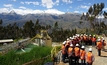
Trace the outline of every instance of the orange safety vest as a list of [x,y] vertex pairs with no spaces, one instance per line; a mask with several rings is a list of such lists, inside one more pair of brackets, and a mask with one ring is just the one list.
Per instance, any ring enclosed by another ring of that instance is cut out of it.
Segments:
[[68,49],[68,55],[71,56],[72,54],[73,49],[74,48],[70,47]]
[[65,47],[63,44],[61,48],[62,50],[62,54],[66,54]]
[[86,36],[83,36],[83,38],[86,42]]
[[93,62],[92,58],[93,56],[91,52],[88,52],[86,56],[86,62],[91,63]]
[[75,56],[80,56],[80,48],[76,47],[74,48],[75,54]]
[[98,42],[97,43],[97,49],[101,49],[102,47],[102,42],[100,41]]
[[80,50],[80,59],[83,60],[84,60],[86,55],[86,51],[84,50]]
[[94,36],[92,39],[92,42],[95,42],[96,40],[96,38]]

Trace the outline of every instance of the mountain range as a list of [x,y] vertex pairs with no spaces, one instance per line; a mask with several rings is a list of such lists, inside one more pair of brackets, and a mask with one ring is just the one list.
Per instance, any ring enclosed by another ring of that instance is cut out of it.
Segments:
[[19,27],[23,26],[27,21],[31,20],[35,23],[37,19],[39,19],[39,23],[42,25],[49,25],[53,26],[55,22],[58,22],[58,26],[63,28],[64,29],[80,28],[84,28],[89,27],[89,23],[85,21],[84,20],[82,24],[80,24],[80,20],[81,14],[75,13],[67,13],[59,15],[57,14],[42,13],[40,14],[41,13],[37,14],[31,14],[21,15],[16,13],[18,12],[12,11],[8,12],[10,13],[0,13],[0,19],[2,19],[3,23],[3,25],[12,24],[16,22]]

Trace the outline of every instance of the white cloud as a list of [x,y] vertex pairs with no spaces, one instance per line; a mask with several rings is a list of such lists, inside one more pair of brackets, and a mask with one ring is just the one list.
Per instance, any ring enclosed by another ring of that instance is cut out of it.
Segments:
[[58,7],[59,3],[60,0],[56,0],[54,3],[52,0],[41,0],[41,5],[40,4],[40,2],[36,2],[28,1],[22,2],[24,1],[19,2],[22,4],[29,4],[27,5],[31,4],[36,5],[40,5],[41,7],[42,4],[42,6],[47,8],[51,8],[55,5],[57,5]]
[[28,1],[24,2],[22,1],[19,3],[24,4],[29,4],[27,5],[31,4],[35,5],[39,5],[41,3],[37,2]]
[[57,5],[59,5],[59,1],[61,0],[57,0],[54,2],[51,0],[41,0],[42,4],[42,6],[47,8],[51,8],[55,5],[59,6]]
[[42,0],[42,5],[43,7],[52,8],[54,4],[52,0]]
[[20,3],[22,4],[26,4],[25,3],[21,1]]
[[62,2],[68,3],[72,3],[72,0],[62,0]]
[[47,9],[49,10],[44,10],[45,13],[49,13],[52,14],[50,13],[57,14],[63,14],[65,13],[56,9]]
[[56,3],[59,3],[59,0],[56,0]]
[[0,8],[0,13],[4,13],[2,12],[8,13],[9,12],[9,8]]
[[78,11],[74,11],[74,13],[81,13]]
[[24,3],[27,4],[39,5],[39,2],[32,2],[30,1],[28,2],[28,1]]
[[55,3],[58,7],[59,3],[59,0],[55,0],[57,1],[53,4],[55,5]]
[[14,5],[10,4],[4,4],[5,7],[12,7]]
[[89,6],[85,6],[81,5],[80,8],[89,9]]
[[21,9],[26,9],[26,7],[22,6],[18,7]]
[[26,7],[21,6],[17,9],[13,8],[14,9],[6,8],[0,8],[0,13],[7,12],[5,13],[9,13],[12,9],[13,10],[18,14],[24,15],[29,14],[37,14],[42,13],[55,14],[60,14],[58,15],[66,13],[61,11],[60,11],[56,9],[52,9],[42,10],[35,10],[26,8]]

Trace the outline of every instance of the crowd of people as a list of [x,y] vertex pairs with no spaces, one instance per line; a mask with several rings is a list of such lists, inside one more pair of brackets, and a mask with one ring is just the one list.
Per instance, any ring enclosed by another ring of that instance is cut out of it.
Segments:
[[[88,52],[86,52],[85,47],[89,45],[91,45],[95,47],[98,51],[98,56],[101,56],[101,50],[103,49],[104,52],[104,46],[106,46],[106,43],[104,37],[97,37],[96,35],[92,35],[80,34],[75,34],[75,35],[66,39],[62,44],[61,51],[62,49],[62,61],[65,62],[66,62],[66,59],[69,59],[69,65],[79,65],[79,64],[83,65],[87,64],[88,65],[92,65],[95,59],[95,58],[92,52],[92,48],[91,46],[88,50]],[[81,63],[79,63],[79,60],[81,60]]]

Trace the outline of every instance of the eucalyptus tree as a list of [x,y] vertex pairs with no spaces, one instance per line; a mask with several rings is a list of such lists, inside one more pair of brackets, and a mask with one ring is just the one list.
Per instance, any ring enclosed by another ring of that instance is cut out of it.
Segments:
[[58,41],[58,35],[59,37],[58,30],[59,32],[58,22],[56,22],[55,21],[54,26],[52,30],[52,35],[51,35],[54,41]]
[[33,24],[32,20],[28,21],[27,21],[23,27],[23,35],[26,37],[33,37],[34,36],[33,32],[34,34],[34,22]]
[[88,22],[92,25],[91,26],[94,30],[94,31],[98,29],[95,29],[100,27],[101,26],[96,26],[98,23],[99,25],[102,20],[100,20],[100,16],[103,16],[103,12],[104,14],[103,10],[105,6],[104,3],[96,3],[98,4],[94,4],[93,6],[89,6],[91,7],[87,10],[89,11],[85,13],[87,14],[82,13],[84,14],[81,16],[82,21],[83,20],[90,21]]
[[12,37],[16,38],[20,38],[19,37],[21,33],[19,30],[19,26],[18,28],[16,21],[12,26],[13,35],[15,35]]
[[4,33],[5,37],[3,38],[13,38],[14,34],[13,36],[12,24],[8,24],[8,25],[4,27]]
[[39,22],[39,19],[37,19],[34,25],[35,34],[40,33],[41,26]]
[[0,39],[2,39],[3,35],[3,28],[2,24],[3,22],[1,18],[0,20]]

